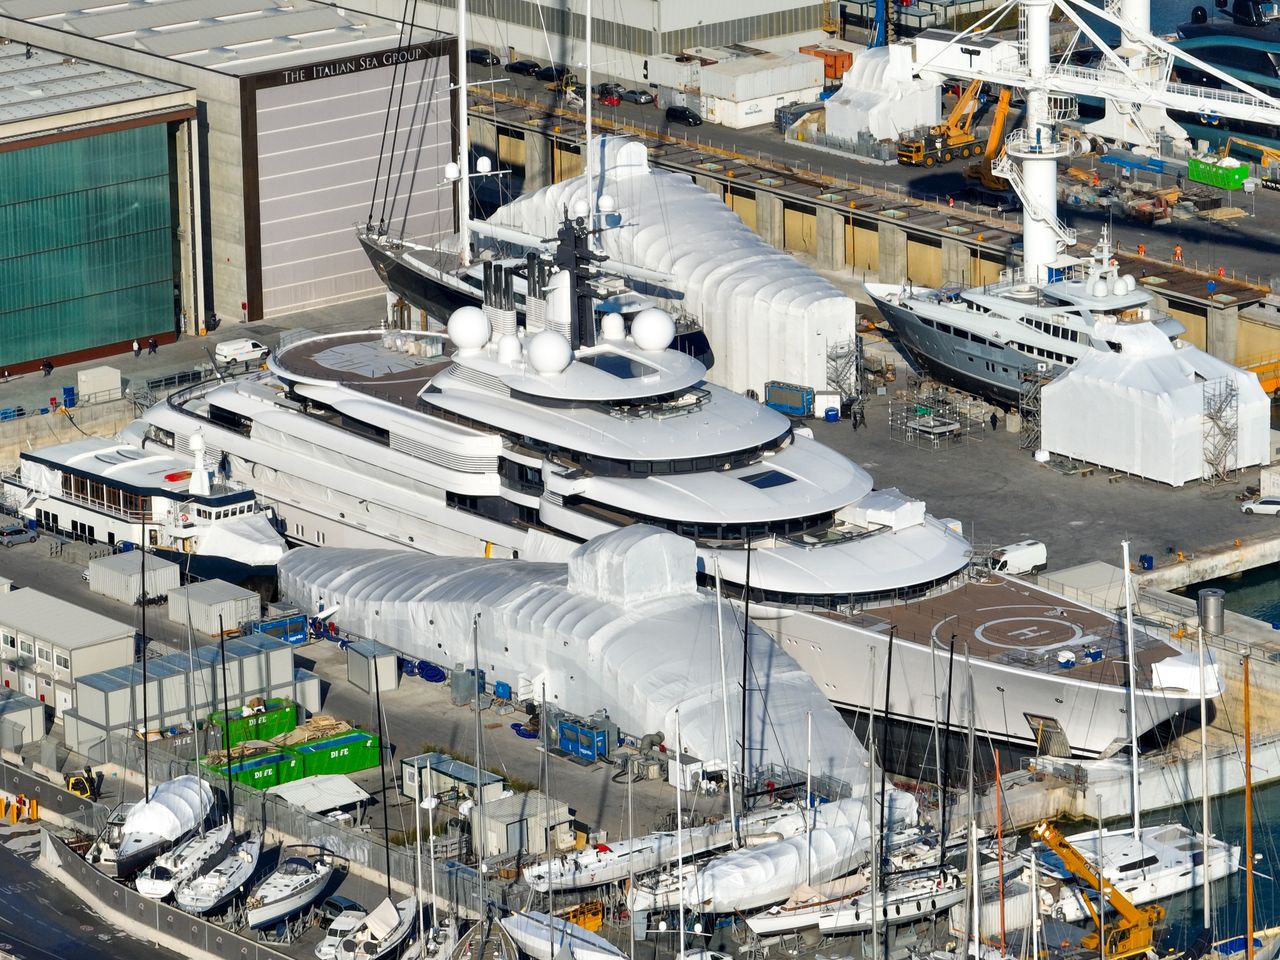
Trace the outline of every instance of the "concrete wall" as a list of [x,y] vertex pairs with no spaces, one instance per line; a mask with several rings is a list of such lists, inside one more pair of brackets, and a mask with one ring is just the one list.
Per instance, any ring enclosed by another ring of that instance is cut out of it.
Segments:
[[69,418],[61,409],[56,413],[29,416],[17,420],[0,422],[0,465],[15,470],[21,451],[49,446],[83,438],[84,434],[103,437],[113,436],[137,416],[132,401],[121,399],[75,408]]

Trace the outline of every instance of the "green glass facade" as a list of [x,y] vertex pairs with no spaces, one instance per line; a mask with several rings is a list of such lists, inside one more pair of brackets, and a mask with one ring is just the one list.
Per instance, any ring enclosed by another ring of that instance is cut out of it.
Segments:
[[0,153],[0,365],[5,366],[133,340],[172,330],[174,313],[174,219],[167,125],[154,124]]

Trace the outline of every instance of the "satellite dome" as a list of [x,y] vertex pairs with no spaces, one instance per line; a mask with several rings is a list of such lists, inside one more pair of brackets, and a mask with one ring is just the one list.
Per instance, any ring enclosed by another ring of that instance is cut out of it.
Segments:
[[488,342],[490,337],[490,325],[487,317],[479,307],[465,306],[456,310],[451,314],[447,323],[447,333],[457,349],[466,352],[478,350]]
[[604,340],[619,341],[624,340],[626,335],[625,324],[621,315],[614,313],[607,313],[601,319],[601,335]]
[[665,350],[669,347],[675,336],[675,324],[671,317],[665,312],[656,308],[650,308],[642,311],[632,320],[631,333],[634,343],[640,350],[649,352]]
[[562,373],[572,361],[572,349],[567,339],[559,333],[549,330],[543,330],[529,340],[526,349],[529,362],[537,373],[546,375]]
[[522,345],[518,336],[509,333],[501,336],[497,343],[497,358],[498,362],[510,365],[516,363],[522,355]]

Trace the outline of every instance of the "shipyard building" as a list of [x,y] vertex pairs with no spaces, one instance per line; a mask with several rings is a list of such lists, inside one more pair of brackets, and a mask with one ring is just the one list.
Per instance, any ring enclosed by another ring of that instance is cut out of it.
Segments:
[[[93,62],[162,82],[165,88],[193,90],[196,125],[190,163],[199,174],[189,233],[175,228],[170,241],[179,248],[189,235],[200,259],[190,270],[174,256],[166,298],[179,288],[178,322],[189,333],[201,333],[209,320],[253,320],[382,293],[385,289],[355,240],[354,226],[371,218],[407,235],[431,239],[454,230],[450,185],[444,184],[443,169],[453,150],[450,90],[454,41],[433,30],[401,28],[398,7],[393,20],[308,0],[207,0],[195,6],[183,0],[89,6],[67,0],[0,0],[0,36],[12,41],[0,51],[22,59],[27,45],[60,63],[66,57]],[[123,153],[153,150],[145,132],[133,132],[115,148]],[[386,120],[392,91],[414,106]],[[91,340],[95,318],[91,313],[73,320]],[[109,201],[98,220],[105,223],[124,210]],[[56,88],[35,84],[34,102],[54,95]],[[58,356],[65,347],[52,342],[45,350]],[[168,330],[172,331],[175,310],[170,302]]]
[[192,180],[196,109],[195,92],[187,86],[0,39],[0,367],[11,374],[36,369],[49,357],[75,361],[129,349],[133,340],[172,339],[198,265],[198,248],[192,244]]

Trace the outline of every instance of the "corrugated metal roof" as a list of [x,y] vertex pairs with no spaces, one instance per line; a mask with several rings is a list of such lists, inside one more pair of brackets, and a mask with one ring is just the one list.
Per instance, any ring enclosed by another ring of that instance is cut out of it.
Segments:
[[58,598],[27,587],[0,594],[0,625],[68,650],[75,650],[124,637],[133,637],[135,632],[133,625],[109,618]]
[[0,715],[7,713],[25,711],[35,708],[43,708],[44,704],[32,698],[11,689],[5,688],[0,690]]
[[132,0],[84,10],[81,0],[0,0],[0,15],[229,74],[250,75],[305,64],[321,62],[428,41],[445,34],[419,26],[403,41],[399,22],[308,0],[268,0],[255,3],[250,0]]
[[188,88],[171,83],[32,47],[28,56],[25,44],[10,42],[0,46],[0,136],[3,136],[3,124],[43,117],[55,117],[84,110],[134,102],[175,93]]
[[266,792],[280,797],[288,803],[314,813],[321,813],[369,801],[370,795],[344,775],[331,774],[314,776],[267,788]]

